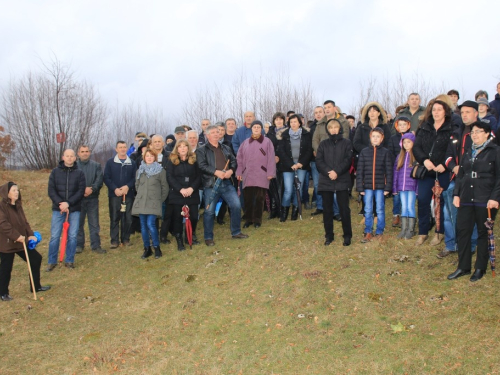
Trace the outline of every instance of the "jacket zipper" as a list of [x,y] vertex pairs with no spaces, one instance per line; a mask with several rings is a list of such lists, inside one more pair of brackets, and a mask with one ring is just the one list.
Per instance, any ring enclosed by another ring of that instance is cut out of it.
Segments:
[[372,180],[373,190],[375,190],[375,173],[376,157],[376,147],[374,147],[374,152],[373,163],[372,176]]
[[408,153],[409,152],[406,152],[405,159],[404,168],[403,185],[403,190],[401,191],[405,191],[406,177],[407,169]]

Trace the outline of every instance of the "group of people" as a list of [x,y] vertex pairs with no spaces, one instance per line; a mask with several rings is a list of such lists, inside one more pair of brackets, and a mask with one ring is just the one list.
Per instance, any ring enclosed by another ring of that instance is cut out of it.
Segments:
[[[500,109],[500,82],[495,100],[489,103],[487,91],[479,91],[473,101],[467,100],[458,105],[459,95],[456,89],[432,99],[426,107],[421,106],[419,93],[411,93],[406,104],[396,109],[396,115],[393,121],[379,102],[370,102],[363,107],[358,125],[353,116],[344,115],[331,99],[314,109],[314,119],[306,123],[303,114],[275,112],[270,124],[259,121],[251,111],[244,113],[244,125],[238,128],[234,117],[212,125],[208,119],[201,120],[201,134],[185,125],[177,127],[167,143],[159,133],[149,137],[139,132],[130,150],[124,140],[116,143],[116,155],[107,161],[103,171],[100,163],[90,160],[91,150],[85,145],[65,150],[58,166],[50,173],[48,191],[52,204],[51,232],[48,257],[48,273],[56,268],[63,222],[70,222],[64,265],[74,269],[75,254],[83,251],[85,242],[84,222],[87,218],[92,252],[100,254],[107,252],[101,247],[99,219],[99,192],[104,184],[108,187],[111,249],[131,245],[130,239],[133,216],[138,218],[144,248],[142,258],[161,257],[160,243],[169,243],[168,234],[173,233],[180,251],[185,249],[184,221],[187,214],[191,219],[193,244],[199,244],[196,232],[200,206],[203,210],[204,241],[207,246],[214,246],[214,223],[224,224],[225,213],[229,211],[231,236],[235,239],[247,239],[240,226],[260,228],[266,208],[270,218],[285,222],[291,213],[291,220],[297,220],[303,204],[309,209],[308,179],[313,179],[313,200],[317,208],[311,215],[322,215],[326,247],[334,241],[334,220],[342,221],[343,246],[350,246],[353,236],[349,203],[354,186],[362,198],[364,221],[363,244],[379,238],[385,231],[385,199],[393,195],[393,226],[401,226],[398,238],[410,239],[416,235],[416,224],[418,219],[417,247],[427,240],[434,219],[436,228],[430,245],[439,245],[444,239],[446,247],[436,255],[441,258],[458,251],[460,265],[448,278],[454,279],[471,273],[471,253],[476,251],[475,271],[470,281],[479,280],[486,272],[488,257],[487,217],[494,220],[500,202],[500,152],[495,135]],[[21,244],[34,236],[24,214],[17,184],[10,182],[0,187],[1,202],[0,207],[0,297],[5,301],[12,299],[8,290],[14,254],[26,260]],[[49,289],[40,285],[41,254],[29,251],[35,289],[41,291]],[[433,218],[431,207],[436,185],[444,190]]]

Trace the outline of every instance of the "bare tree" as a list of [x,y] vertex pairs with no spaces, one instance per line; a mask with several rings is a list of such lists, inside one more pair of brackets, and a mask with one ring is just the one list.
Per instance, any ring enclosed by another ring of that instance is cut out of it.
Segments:
[[[38,73],[30,72],[23,78],[16,80],[12,80],[3,96],[3,112],[2,117],[13,139],[19,146],[16,151],[19,155],[25,168],[32,169],[52,169],[59,161],[65,148],[75,148],[81,144],[85,144],[94,149],[101,139],[100,132],[105,126],[107,115],[107,107],[92,84],[85,81],[77,81],[72,71],[55,58],[49,65],[43,65],[44,71]],[[58,133],[63,133],[62,142],[58,143],[56,137]]]
[[1,125],[0,128],[0,168],[3,169],[8,156],[10,156],[13,150],[14,150],[15,144],[9,134],[5,134],[4,131],[5,130]]
[[194,94],[190,93],[182,109],[181,117],[189,126],[199,129],[199,124],[203,118],[209,118],[212,122],[219,121],[224,121],[226,117],[234,117],[240,125],[244,122],[243,115],[245,111],[254,111],[257,118],[263,121],[270,121],[275,112],[292,110],[302,113],[307,119],[312,113],[317,101],[309,82],[298,84],[291,83],[289,71],[286,67],[281,67],[275,71],[265,71],[261,69],[259,74],[248,77],[244,71],[228,83],[213,84],[202,88]]

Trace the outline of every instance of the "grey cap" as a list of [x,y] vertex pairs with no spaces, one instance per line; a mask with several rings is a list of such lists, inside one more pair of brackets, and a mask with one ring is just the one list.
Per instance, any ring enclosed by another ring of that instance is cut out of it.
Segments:
[[488,100],[485,98],[479,98],[478,97],[477,102],[478,105],[483,104],[487,106],[489,108],[490,106]]
[[174,131],[174,133],[184,133],[186,132],[184,128],[185,127],[179,126],[177,126]]

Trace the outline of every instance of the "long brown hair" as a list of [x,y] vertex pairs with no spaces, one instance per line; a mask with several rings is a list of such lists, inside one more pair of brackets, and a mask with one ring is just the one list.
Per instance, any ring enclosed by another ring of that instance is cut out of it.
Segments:
[[179,165],[180,163],[180,157],[178,151],[178,147],[182,144],[186,145],[188,147],[187,160],[189,164],[194,164],[196,161],[196,153],[192,152],[191,148],[187,140],[182,139],[184,140],[178,140],[175,145],[174,148],[169,157],[171,161],[174,165]]
[[[404,165],[406,150],[403,145],[404,141],[405,140],[402,140],[401,145],[401,150],[398,159],[397,168],[398,172]],[[412,168],[415,164],[416,160],[413,154],[413,145],[412,147],[408,152],[410,155],[410,165]],[[413,140],[412,143],[414,144]]]

